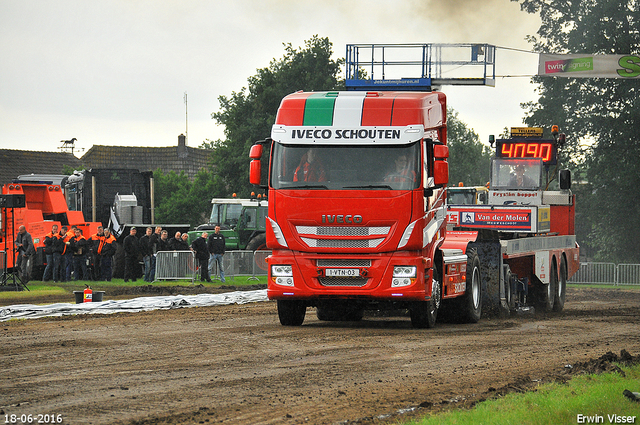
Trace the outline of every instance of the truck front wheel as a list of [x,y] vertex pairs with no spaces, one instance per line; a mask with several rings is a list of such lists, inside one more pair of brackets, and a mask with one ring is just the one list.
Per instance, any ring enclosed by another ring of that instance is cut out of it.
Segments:
[[306,312],[306,306],[303,301],[293,300],[277,300],[277,306],[279,319],[281,324],[285,326],[300,326],[304,320]]
[[412,326],[415,328],[431,328],[435,326],[438,311],[441,304],[441,287],[440,282],[436,281],[435,276],[432,280],[432,294],[429,301],[415,302],[410,309],[410,314]]

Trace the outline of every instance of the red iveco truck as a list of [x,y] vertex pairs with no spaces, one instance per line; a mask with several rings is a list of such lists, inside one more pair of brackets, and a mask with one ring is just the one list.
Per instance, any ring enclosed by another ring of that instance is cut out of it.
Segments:
[[[543,128],[513,128],[510,138],[495,141],[496,153],[492,163],[491,180],[487,205],[448,205],[448,229],[445,247],[467,250],[474,249],[479,256],[481,265],[483,309],[504,315],[514,311],[530,310],[534,307],[543,311],[560,311],[564,308],[567,280],[579,269],[579,249],[575,235],[575,195],[570,191],[571,179],[569,170],[558,171],[558,150],[565,143],[565,138],[554,125],[551,138],[543,139]],[[553,183],[558,176],[559,184],[552,190]]]
[[443,248],[446,234],[446,185],[448,181],[446,114],[446,97],[442,92],[349,91],[345,92],[297,92],[282,99],[270,138],[256,143],[251,150],[251,182],[268,189],[267,246],[273,253],[269,256],[268,297],[276,301],[281,324],[295,326],[303,324],[307,307],[316,307],[319,320],[360,320],[365,309],[408,309],[413,327],[433,327],[442,300],[456,299],[457,308],[468,321],[477,322],[481,314],[479,259],[474,249]]

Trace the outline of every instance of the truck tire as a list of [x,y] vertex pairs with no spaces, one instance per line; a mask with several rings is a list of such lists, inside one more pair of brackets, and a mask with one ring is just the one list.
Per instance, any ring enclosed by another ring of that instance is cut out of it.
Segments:
[[504,265],[504,278],[505,300],[507,305],[510,310],[515,308],[515,302],[512,283],[513,277],[509,265]]
[[557,275],[557,266],[555,261],[553,259],[550,274],[549,284],[544,284],[537,279],[536,280],[536,309],[546,312],[551,312],[554,307],[554,303],[556,295],[558,278]]
[[261,233],[250,240],[246,247],[246,250],[252,251],[261,250],[265,250],[267,249],[266,244],[266,233]]
[[[266,233],[261,233],[252,238],[247,245],[245,249],[254,252],[256,251],[267,250],[266,241]],[[268,272],[268,266],[263,257],[254,255],[254,263],[257,270],[261,270],[263,272]]]
[[561,261],[560,271],[559,273],[556,293],[554,302],[553,311],[560,312],[563,310],[565,302],[566,294],[567,276],[568,274],[567,269],[567,265],[564,256]]
[[462,318],[468,323],[477,323],[480,319],[482,311],[482,280],[480,272],[480,262],[476,250],[470,250],[468,254],[466,277],[466,294],[460,299],[461,303]]
[[415,302],[409,310],[412,326],[415,328],[430,328],[434,327],[436,322],[438,311],[440,307],[442,299],[441,296],[442,295],[440,282],[436,280],[435,269],[434,270],[434,277],[432,280],[432,295],[430,301],[423,301]]
[[303,301],[293,300],[278,300],[277,303],[278,314],[281,325],[286,326],[300,326],[304,320],[306,312],[306,306]]

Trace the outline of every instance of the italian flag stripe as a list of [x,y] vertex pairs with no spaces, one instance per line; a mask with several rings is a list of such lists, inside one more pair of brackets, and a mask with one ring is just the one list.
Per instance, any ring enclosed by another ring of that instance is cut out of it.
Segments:
[[333,117],[335,101],[337,97],[337,92],[331,92],[327,93],[319,93],[313,94],[306,99],[303,123],[304,126],[329,126],[333,125]]

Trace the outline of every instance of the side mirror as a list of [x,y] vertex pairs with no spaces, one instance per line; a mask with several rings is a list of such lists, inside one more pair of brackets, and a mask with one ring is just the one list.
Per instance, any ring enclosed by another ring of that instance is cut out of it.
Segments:
[[449,150],[448,146],[444,145],[434,145],[434,158],[437,159],[445,159],[449,157]]
[[261,144],[255,144],[251,147],[249,156],[252,160],[261,159],[263,151],[263,145]]
[[571,187],[572,182],[571,181],[571,174],[570,170],[566,169],[562,170],[560,170],[559,177],[560,190],[569,190]]
[[255,159],[250,162],[250,179],[249,179],[251,184],[260,186],[261,184],[261,162],[259,159]]
[[270,138],[265,140],[256,142],[250,149],[249,157],[251,158],[250,167],[250,173],[249,180],[251,184],[256,185],[262,188],[268,188],[268,182],[269,157],[272,140]]
[[443,186],[448,183],[449,171],[448,163],[444,160],[440,161],[434,161],[434,182],[433,182],[435,186]]
[[443,186],[448,183],[449,171],[448,163],[445,159],[449,157],[449,151],[448,146],[444,145],[433,145],[434,165],[433,174],[434,180],[434,185],[439,186]]

